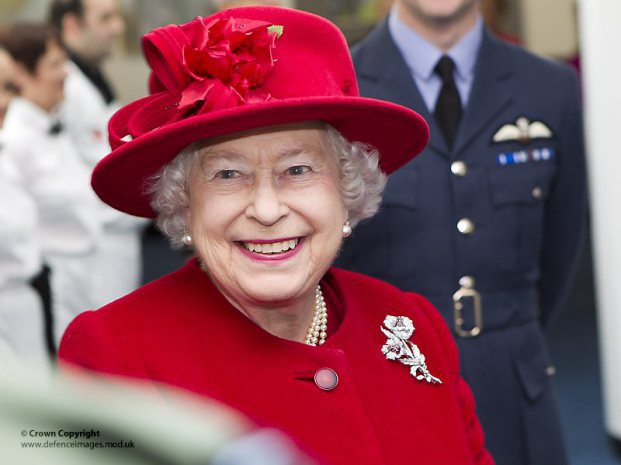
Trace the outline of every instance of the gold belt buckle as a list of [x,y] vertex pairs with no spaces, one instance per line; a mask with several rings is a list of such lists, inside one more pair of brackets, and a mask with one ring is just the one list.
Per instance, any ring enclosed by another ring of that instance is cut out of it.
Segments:
[[[478,336],[482,332],[483,326],[483,321],[481,301],[481,296],[475,289],[462,287],[453,295],[454,313],[454,321],[456,334],[463,338],[470,338]],[[463,326],[464,322],[462,312],[463,308],[462,299],[466,298],[473,298],[474,314],[474,326],[470,329],[464,329]]]

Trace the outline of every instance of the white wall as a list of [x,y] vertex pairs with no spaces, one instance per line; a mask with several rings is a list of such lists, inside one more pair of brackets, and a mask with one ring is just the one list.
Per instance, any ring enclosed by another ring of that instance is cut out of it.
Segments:
[[529,50],[542,54],[562,58],[572,56],[577,49],[577,21],[575,7],[576,0],[521,0],[520,5],[522,32],[525,45]]
[[618,58],[621,45],[621,0],[583,0],[579,3],[581,40],[581,53],[583,76],[591,198],[592,228],[601,355],[604,389],[604,411],[607,431],[621,440],[621,231],[621,62]]

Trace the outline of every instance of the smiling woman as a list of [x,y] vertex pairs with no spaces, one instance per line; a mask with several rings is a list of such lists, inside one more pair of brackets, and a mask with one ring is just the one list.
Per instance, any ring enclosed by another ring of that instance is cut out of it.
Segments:
[[[327,138],[322,130],[306,123],[292,126],[261,129],[233,136],[207,146],[200,160],[200,168],[193,170],[188,183],[189,202],[188,215],[188,230],[193,239],[193,244],[205,268],[229,301],[267,331],[288,339],[302,339],[312,315],[315,287],[335,257],[342,239],[342,227],[347,220],[347,212],[340,197],[339,172],[335,157],[327,151]],[[274,311],[289,315],[289,326],[286,334],[274,317]],[[294,244],[293,249],[282,251],[284,241]]]
[[[224,402],[250,415],[258,424],[282,428],[322,463],[342,465],[434,463],[453,464],[490,464],[469,390],[459,376],[456,350],[443,320],[426,300],[366,277],[330,267],[353,227],[378,210],[387,175],[416,156],[428,140],[428,127],[418,114],[397,105],[360,97],[346,42],[336,27],[322,18],[295,10],[267,7],[228,9],[211,17],[155,30],[144,38],[144,51],[152,68],[151,95],[120,109],[109,124],[113,151],[95,168],[92,184],[102,199],[125,212],[154,218],[176,247],[189,247],[196,255],[184,267],[97,311],[82,313],[67,330],[59,350],[62,361],[96,371],[172,384]],[[416,448],[403,449],[415,437]]]
[[[343,236],[342,226],[348,221],[348,212],[341,193],[341,173],[336,147],[332,147],[325,124],[308,122],[283,126],[264,128],[209,141],[204,147],[188,150],[167,167],[168,177],[179,180],[186,188],[167,183],[167,177],[162,177],[154,187],[153,207],[157,212],[161,198],[173,199],[172,211],[179,216],[179,222],[159,214],[166,232],[165,223],[169,221],[180,226],[193,237],[193,245],[213,280],[221,284],[221,290],[228,300],[266,330],[277,333],[268,326],[273,319],[264,314],[274,312],[274,305],[284,313],[298,316],[301,322],[292,328],[292,333],[279,335],[295,340],[303,336],[310,317],[305,309],[313,307],[315,285],[327,270],[337,253]],[[373,174],[380,191],[385,179],[375,160]],[[187,159],[191,163],[187,179],[175,172]],[[182,194],[177,200],[157,188]],[[178,243],[181,230],[168,232]],[[185,210],[175,205],[188,205],[187,224]],[[362,183],[371,176],[358,176]],[[380,201],[377,194],[375,209]],[[291,304],[301,308],[291,308]]]

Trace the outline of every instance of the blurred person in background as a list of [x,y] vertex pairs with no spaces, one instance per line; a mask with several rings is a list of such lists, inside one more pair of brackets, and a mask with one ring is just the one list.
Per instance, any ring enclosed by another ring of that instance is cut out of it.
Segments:
[[66,369],[79,367],[102,373],[174,385],[233,406],[263,426],[278,427],[328,465],[493,464],[485,446],[469,388],[460,377],[454,342],[442,318],[425,299],[368,277],[330,267],[343,242],[358,222],[373,215],[379,206],[386,176],[420,153],[429,138],[427,124],[416,112],[391,103],[360,97],[346,40],[335,25],[320,17],[293,9],[261,6],[230,9],[184,24],[161,27],[143,37],[143,50],[151,68],[150,95],[125,106],[113,116],[110,126],[111,153],[94,169],[92,185],[103,200],[127,213],[154,218],[174,245],[191,249],[197,255],[177,270],[100,309],[80,314],[65,332],[58,355]]
[[34,202],[21,184],[19,172],[12,159],[6,155],[2,138],[2,124],[10,101],[16,94],[14,79],[14,63],[8,52],[0,47],[0,353],[3,357],[10,357],[25,363],[41,366],[49,365],[51,359],[46,346],[46,320],[42,298],[32,287],[31,281],[36,277],[44,281],[45,275],[42,271],[42,259],[37,230],[37,210]]
[[64,129],[57,110],[63,99],[67,57],[52,26],[36,23],[15,23],[3,31],[0,43],[9,53],[15,62],[13,79],[20,95],[11,99],[2,130],[4,156],[10,157],[17,167],[22,186],[30,195],[37,206],[38,220],[38,239],[45,264],[50,265],[54,332],[56,341],[76,314],[93,306],[93,277],[91,271],[96,265],[96,243],[100,233],[100,221],[95,212],[98,201],[89,184],[90,174],[80,159],[73,142]]
[[[124,32],[124,22],[120,13],[117,0],[53,0],[50,5],[49,14],[50,21],[59,31],[61,41],[69,55],[68,74],[65,84],[65,98],[61,110],[64,123],[85,167],[91,171],[101,158],[110,151],[107,134],[107,127],[110,117],[118,108],[112,87],[102,72],[101,66],[110,56],[116,43]],[[101,306],[133,290],[141,283],[141,233],[147,222],[119,212],[100,202],[95,206],[104,230],[98,244],[97,266],[91,270],[94,284],[92,299],[96,306]]]
[[14,64],[12,58],[6,50],[0,48],[0,129],[2,128],[7,109],[11,98],[15,96],[17,92],[15,85],[12,81]]
[[519,36],[517,36],[507,33],[503,28],[501,23],[503,18],[507,13],[507,4],[506,0],[479,0],[482,18],[486,25],[494,35],[510,43],[517,45],[522,45],[522,41]]
[[69,56],[68,75],[65,84],[65,100],[62,107],[64,120],[68,130],[86,164],[92,168],[109,150],[107,139],[107,124],[112,114],[118,109],[113,90],[108,80],[104,75],[101,68],[104,61],[110,57],[116,43],[124,32],[124,22],[120,14],[116,0],[52,0],[49,9],[50,23],[58,30],[61,41]]
[[496,38],[483,24],[477,0],[396,0],[388,18],[352,51],[362,94],[405,105],[424,115],[430,125],[431,142],[423,155],[389,178],[382,208],[376,217],[358,227],[344,248],[337,265],[383,279],[405,290],[419,292],[435,304],[451,327],[461,353],[462,373],[472,387],[490,451],[499,465],[566,465],[567,459],[551,378],[555,371],[548,354],[543,329],[557,314],[572,279],[585,222],[586,194],[584,149],[580,97],[575,73],[562,64],[541,58]]

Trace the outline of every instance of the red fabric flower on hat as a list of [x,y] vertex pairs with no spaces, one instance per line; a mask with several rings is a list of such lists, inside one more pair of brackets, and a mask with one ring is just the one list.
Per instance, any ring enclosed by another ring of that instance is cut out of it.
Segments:
[[134,138],[158,128],[193,115],[234,107],[245,104],[270,100],[272,96],[261,87],[276,62],[272,55],[276,40],[282,34],[283,28],[264,21],[236,18],[217,18],[207,23],[204,18],[199,18],[181,26],[171,25],[154,30],[143,38],[145,56],[151,67],[150,90],[152,94],[127,124],[128,133]]
[[199,113],[231,107],[246,103],[269,100],[271,95],[259,88],[275,63],[272,54],[276,39],[280,34],[281,30],[261,21],[232,19],[217,19],[206,25],[200,17],[200,26],[192,44],[185,46],[182,51],[183,61],[182,66],[189,82],[181,91],[181,98],[179,102],[179,110],[183,113]]

